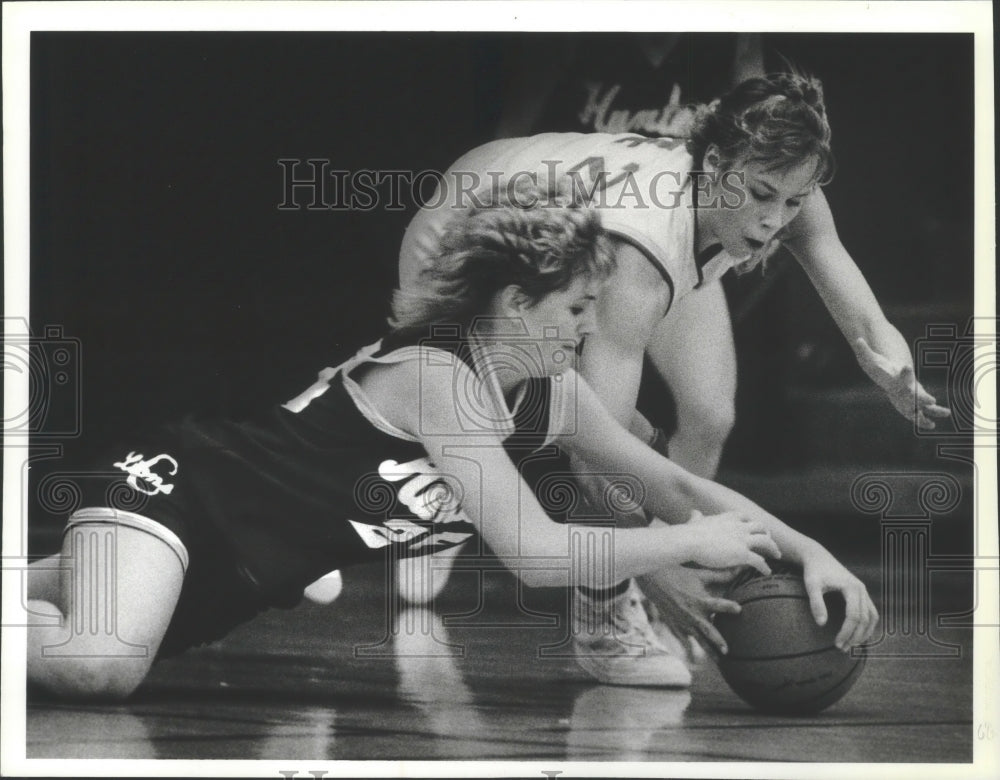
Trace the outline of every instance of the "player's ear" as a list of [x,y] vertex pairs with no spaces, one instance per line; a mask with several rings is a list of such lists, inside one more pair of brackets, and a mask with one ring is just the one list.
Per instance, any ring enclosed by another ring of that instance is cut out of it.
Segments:
[[716,144],[710,144],[707,148],[704,154],[703,165],[703,170],[708,173],[713,173],[721,169],[721,156],[719,148]]
[[498,300],[502,312],[507,316],[513,317],[518,316],[531,306],[531,300],[518,285],[511,284],[502,289],[498,295]]

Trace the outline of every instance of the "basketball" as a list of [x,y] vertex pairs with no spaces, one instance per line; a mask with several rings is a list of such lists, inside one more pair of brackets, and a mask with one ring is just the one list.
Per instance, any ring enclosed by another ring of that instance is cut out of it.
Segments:
[[714,623],[728,644],[729,652],[719,660],[720,672],[732,690],[753,707],[768,713],[802,715],[819,713],[841,699],[852,687],[863,671],[866,658],[837,650],[834,640],[845,618],[845,603],[840,593],[827,593],[824,598],[829,613],[826,626],[817,625],[810,610],[803,578],[794,574],[774,574],[737,582],[726,596],[743,606],[740,615],[718,614]]

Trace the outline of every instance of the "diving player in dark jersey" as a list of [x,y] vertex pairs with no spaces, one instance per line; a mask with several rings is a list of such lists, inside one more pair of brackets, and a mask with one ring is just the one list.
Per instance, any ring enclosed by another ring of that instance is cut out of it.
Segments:
[[[383,556],[387,564],[399,556],[424,554],[458,543],[474,529],[521,580],[532,587],[572,583],[605,588],[608,576],[628,578],[689,562],[718,570],[742,565],[769,572],[764,555],[799,562],[824,588],[843,591],[849,612],[837,640],[844,649],[868,638],[878,617],[863,585],[822,548],[734,492],[686,473],[618,426],[573,368],[580,342],[594,331],[594,300],[611,265],[597,213],[570,198],[545,193],[544,201],[508,199],[458,214],[442,235],[439,262],[419,290],[397,291],[389,337],[335,368],[326,369],[304,393],[251,422],[190,421],[137,444],[112,462],[133,495],[118,507],[111,489],[70,517],[61,553],[29,568],[28,676],[31,682],[61,696],[123,698],[137,688],[155,659],[216,638],[265,608],[293,606],[319,573]],[[550,441],[607,471],[626,474],[645,488],[643,506],[659,518],[647,528],[619,529],[553,522],[522,483],[512,457]],[[575,549],[608,550],[583,563],[570,553]],[[81,614],[108,630],[78,631]],[[826,619],[820,590],[812,601],[817,619]],[[719,599],[716,611],[732,611],[735,605]]]

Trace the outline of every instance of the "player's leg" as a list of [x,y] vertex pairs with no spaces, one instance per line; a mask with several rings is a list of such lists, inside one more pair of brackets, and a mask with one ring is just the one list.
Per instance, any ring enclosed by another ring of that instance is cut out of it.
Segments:
[[[614,416],[625,426],[634,429],[640,421],[635,410],[643,366],[644,350],[657,324],[670,304],[671,290],[653,265],[634,246],[618,245],[616,270],[602,290],[597,303],[597,328],[588,336],[582,353],[581,373]],[[672,652],[649,617],[640,589],[632,581],[591,583],[592,587],[573,589],[570,614],[576,660],[585,671],[601,682],[624,685],[686,687],[692,680],[682,654]],[[595,503],[599,511],[604,511],[602,478],[588,476],[586,464],[573,463],[587,500]],[[615,514],[617,525],[645,524],[647,520],[641,512],[630,515]]]
[[721,282],[716,282],[693,292],[675,303],[668,317],[657,325],[647,351],[652,362],[671,389],[677,406],[677,429],[669,443],[669,455],[672,460],[693,473],[706,478],[715,477],[725,443],[731,431],[735,418],[736,360],[730,316]]
[[454,560],[465,545],[460,544],[429,555],[403,558],[395,562],[395,572],[396,591],[404,602],[414,605],[428,605],[441,592],[450,575]]
[[[186,563],[186,551],[178,538],[161,525],[149,519],[111,509],[89,509],[77,511],[66,530],[61,553],[30,565],[28,577],[29,613],[27,669],[29,681],[57,695],[72,698],[125,698],[139,685],[152,664],[180,594]],[[53,571],[57,572],[58,588],[54,589]]]
[[[714,478],[735,417],[736,361],[729,311],[721,281],[717,281],[678,300],[668,316],[656,327],[647,351],[653,364],[671,388],[677,408],[677,430],[668,443],[669,458],[698,476]],[[689,661],[697,663],[705,656],[692,636],[684,644]],[[672,649],[678,632],[672,626],[669,631],[661,631],[660,636]],[[671,626],[670,619],[660,625]]]

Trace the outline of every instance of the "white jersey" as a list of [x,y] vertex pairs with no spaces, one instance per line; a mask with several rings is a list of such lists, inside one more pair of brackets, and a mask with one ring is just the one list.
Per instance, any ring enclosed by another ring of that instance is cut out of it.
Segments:
[[524,138],[498,140],[480,146],[462,157],[448,169],[435,195],[413,219],[404,237],[400,259],[400,283],[403,288],[416,284],[419,271],[433,261],[440,233],[451,216],[472,204],[477,193],[515,183],[515,178],[542,183],[557,180],[577,188],[601,212],[602,224],[609,233],[636,246],[649,258],[672,289],[672,301],[721,276],[738,261],[717,245],[695,257],[695,213],[690,175],[693,164],[682,139],[648,138],[632,134],[548,133]]

